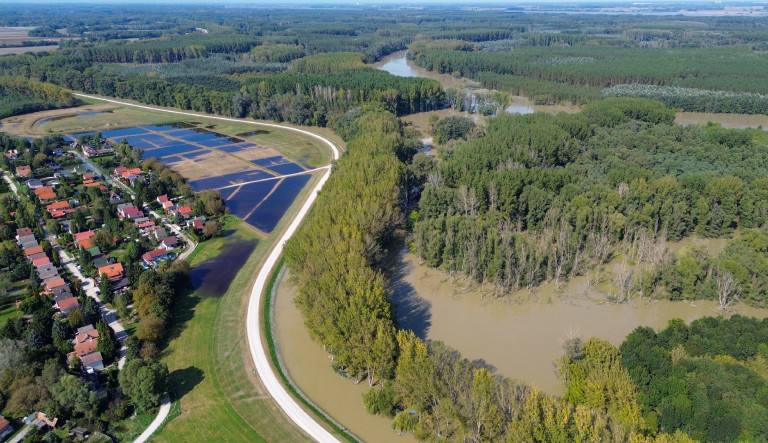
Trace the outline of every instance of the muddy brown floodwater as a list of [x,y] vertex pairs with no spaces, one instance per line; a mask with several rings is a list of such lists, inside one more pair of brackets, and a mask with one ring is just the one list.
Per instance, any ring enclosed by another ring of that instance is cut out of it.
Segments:
[[[503,299],[492,298],[477,288],[467,290],[451,282],[446,274],[419,264],[416,257],[404,250],[401,254],[401,269],[392,279],[397,316],[400,321],[399,327],[412,330],[426,340],[440,340],[459,351],[464,357],[493,369],[500,375],[534,384],[547,393],[560,395],[563,387],[557,376],[554,361],[562,355],[562,344],[568,338],[574,336],[603,338],[617,346],[638,326],[649,326],[657,330],[664,328],[670,319],[680,318],[688,322],[704,316],[717,315],[715,303],[710,301],[676,302],[642,299],[623,304],[606,303],[604,294],[590,288],[584,276],[572,279],[558,291],[553,283],[542,284],[532,296],[526,289]],[[768,317],[768,311],[739,305],[733,313],[759,317]]]
[[362,396],[369,388],[365,381],[355,385],[351,380],[343,378],[332,370],[327,354],[319,344],[311,340],[300,313],[293,301],[297,291],[289,282],[288,272],[278,283],[274,315],[275,333],[281,357],[290,377],[303,393],[324,411],[347,428],[354,434],[366,442],[383,442],[410,443],[416,441],[411,433],[398,437],[391,429],[391,419],[367,414],[363,405]]

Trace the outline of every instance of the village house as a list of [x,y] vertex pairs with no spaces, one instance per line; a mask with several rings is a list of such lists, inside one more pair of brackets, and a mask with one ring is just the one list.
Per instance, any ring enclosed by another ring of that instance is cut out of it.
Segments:
[[31,228],[18,228],[16,237],[17,241],[20,237],[28,236],[29,235],[33,235],[33,232]]
[[187,224],[186,222],[187,227],[191,228],[197,231],[198,234],[202,232],[204,228],[205,222],[205,218],[203,217],[196,217],[193,219],[187,220]]
[[75,346],[88,342],[97,342],[99,338],[99,334],[97,330],[90,324],[91,328],[83,332],[78,332],[72,342],[72,345]]
[[27,257],[27,259],[30,261],[28,262],[33,262],[42,258],[47,258],[47,255],[44,253],[46,252],[41,252],[34,254]]
[[4,417],[0,415],[0,441],[5,441],[5,439],[14,433],[14,429],[10,422]]
[[156,240],[161,241],[168,236],[165,228],[158,228],[153,231],[153,236]]
[[80,309],[80,305],[79,301],[77,297],[71,297],[67,298],[63,298],[55,302],[55,306],[58,310],[67,315],[76,310]]
[[57,277],[59,275],[57,269],[54,265],[49,263],[49,264],[42,265],[36,268],[36,271],[41,280],[45,281],[46,280]]
[[83,367],[85,371],[91,373],[95,371],[100,371],[104,369],[102,353],[98,352],[94,352],[81,358],[81,362]]
[[41,202],[52,200],[56,199],[57,197],[56,193],[52,187],[48,186],[43,186],[34,190],[35,195],[38,197]]
[[176,236],[168,236],[170,237],[165,237],[161,242],[160,247],[165,249],[166,250],[170,250],[175,248],[178,246],[178,242]]
[[42,181],[38,179],[30,179],[26,181],[26,185],[29,189],[34,190],[35,190],[44,186]]
[[21,246],[22,245],[35,241],[36,243],[36,237],[32,234],[28,234],[30,235],[25,235],[21,236],[17,235],[17,241],[16,243]]
[[115,152],[108,143],[101,148],[96,148],[87,144],[82,146],[82,150],[85,157],[90,158],[111,154]]
[[164,203],[169,201],[167,194],[159,196],[156,199],[157,202],[162,205]]
[[51,262],[47,255],[44,257],[33,260],[32,261],[32,265],[37,268],[41,266],[51,264]]
[[129,218],[134,219],[144,216],[144,213],[138,208],[131,203],[127,203],[125,204],[121,204],[117,206],[117,210],[119,219]]
[[150,251],[142,255],[142,259],[147,265],[151,265],[167,259],[168,255],[167,251],[163,249],[155,249],[157,250]]
[[29,247],[24,249],[25,256],[28,258],[33,255],[35,254],[44,253],[43,247],[38,245],[38,246]]
[[[75,242],[76,247],[87,247],[82,243],[89,240],[97,234],[93,230],[89,230],[83,232],[77,233],[73,235]],[[90,247],[92,246],[87,246]]]
[[45,288],[46,292],[52,292],[53,289],[62,286],[67,285],[67,284],[64,279],[59,277],[60,278],[54,278],[49,280],[45,282]]
[[47,212],[54,218],[59,218],[74,212],[74,210],[70,208],[70,203],[62,200],[63,201],[58,201],[48,205],[46,207]]
[[98,268],[98,276],[106,275],[109,280],[113,282],[122,279],[124,276],[124,269],[121,263],[114,263]]
[[31,170],[30,166],[26,165],[21,165],[23,166],[18,166],[16,169],[16,175],[19,177],[26,177],[30,176],[32,171]]
[[52,289],[52,293],[54,296],[54,301],[62,300],[73,296],[71,289],[69,285],[63,285],[65,286],[60,286]]
[[93,258],[93,264],[97,269],[111,264],[115,262],[115,261],[114,257],[102,256],[103,257]]

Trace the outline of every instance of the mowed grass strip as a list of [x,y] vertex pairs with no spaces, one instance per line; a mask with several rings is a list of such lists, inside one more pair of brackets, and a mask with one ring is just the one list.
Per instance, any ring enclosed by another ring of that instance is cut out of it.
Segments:
[[[287,419],[267,393],[255,372],[246,338],[244,321],[252,285],[257,272],[270,248],[279,237],[321,175],[316,172],[273,232],[260,240],[252,254],[238,273],[225,294],[218,298],[201,298],[193,293],[186,296],[176,304],[174,315],[176,320],[168,347],[163,353],[163,361],[168,364],[171,375],[171,388],[179,398],[181,414],[167,424],[152,440],[161,442],[226,440],[224,441],[308,441],[310,440]],[[226,241],[248,240],[259,237],[251,226],[232,216],[227,217],[224,231],[233,230],[228,240],[218,239],[200,244],[200,250],[192,259],[192,263],[198,264],[214,256],[226,246]]]

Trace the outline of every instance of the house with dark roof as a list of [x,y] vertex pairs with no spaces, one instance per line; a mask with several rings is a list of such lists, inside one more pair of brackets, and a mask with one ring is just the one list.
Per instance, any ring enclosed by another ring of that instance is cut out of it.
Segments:
[[87,372],[100,371],[104,369],[103,358],[101,352],[94,352],[92,353],[81,357],[81,362],[84,368]]
[[48,263],[50,264],[43,265],[36,268],[36,271],[41,280],[45,281],[46,280],[57,277],[59,275],[57,269],[55,265]]
[[158,228],[154,230],[152,234],[155,239],[159,241],[161,241],[168,236],[165,228]]
[[35,190],[43,186],[43,182],[41,180],[37,179],[30,179],[25,182],[26,186],[30,189]]
[[58,293],[56,292],[53,293],[54,297],[54,302],[57,303],[63,300],[74,296],[71,292],[69,285],[66,285],[55,289],[57,289],[57,290],[61,289]]
[[93,260],[93,264],[97,269],[111,264],[115,262],[115,258],[107,256],[102,256],[104,257],[94,258]]
[[95,330],[95,328],[92,324],[88,324],[79,328],[76,330],[76,334],[80,334]]
[[177,237],[175,236],[169,236],[162,239],[160,246],[166,250],[170,250],[176,248],[178,245]]
[[37,241],[35,235],[31,234],[27,235],[21,236],[17,236],[17,244],[20,245],[26,244],[31,242],[35,242]]

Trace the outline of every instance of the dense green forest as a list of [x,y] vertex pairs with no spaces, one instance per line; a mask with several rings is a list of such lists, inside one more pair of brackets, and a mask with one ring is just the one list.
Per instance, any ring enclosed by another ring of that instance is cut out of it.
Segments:
[[69,107],[75,105],[75,100],[70,92],[50,83],[38,82],[19,77],[7,76],[0,76],[0,119],[10,116],[63,107]]
[[715,238],[730,236],[740,228],[762,227],[768,219],[766,152],[764,142],[753,142],[753,130],[727,130],[715,125],[699,128],[673,125],[674,113],[657,101],[610,98],[586,106],[581,114],[502,116],[490,120],[483,135],[470,140],[451,142],[440,150],[441,162],[426,183],[414,225],[415,251],[428,265],[463,274],[477,281],[491,283],[499,295],[534,286],[546,280],[561,281],[609,261],[614,256],[652,265],[635,273],[621,288],[620,301],[634,294],[664,298],[718,298],[717,281],[721,274],[736,277],[744,300],[763,307],[766,302],[760,269],[762,261],[752,259],[761,252],[762,231],[742,230],[738,238],[720,257],[701,258],[685,271],[690,259],[664,257],[664,243],[693,235]]

